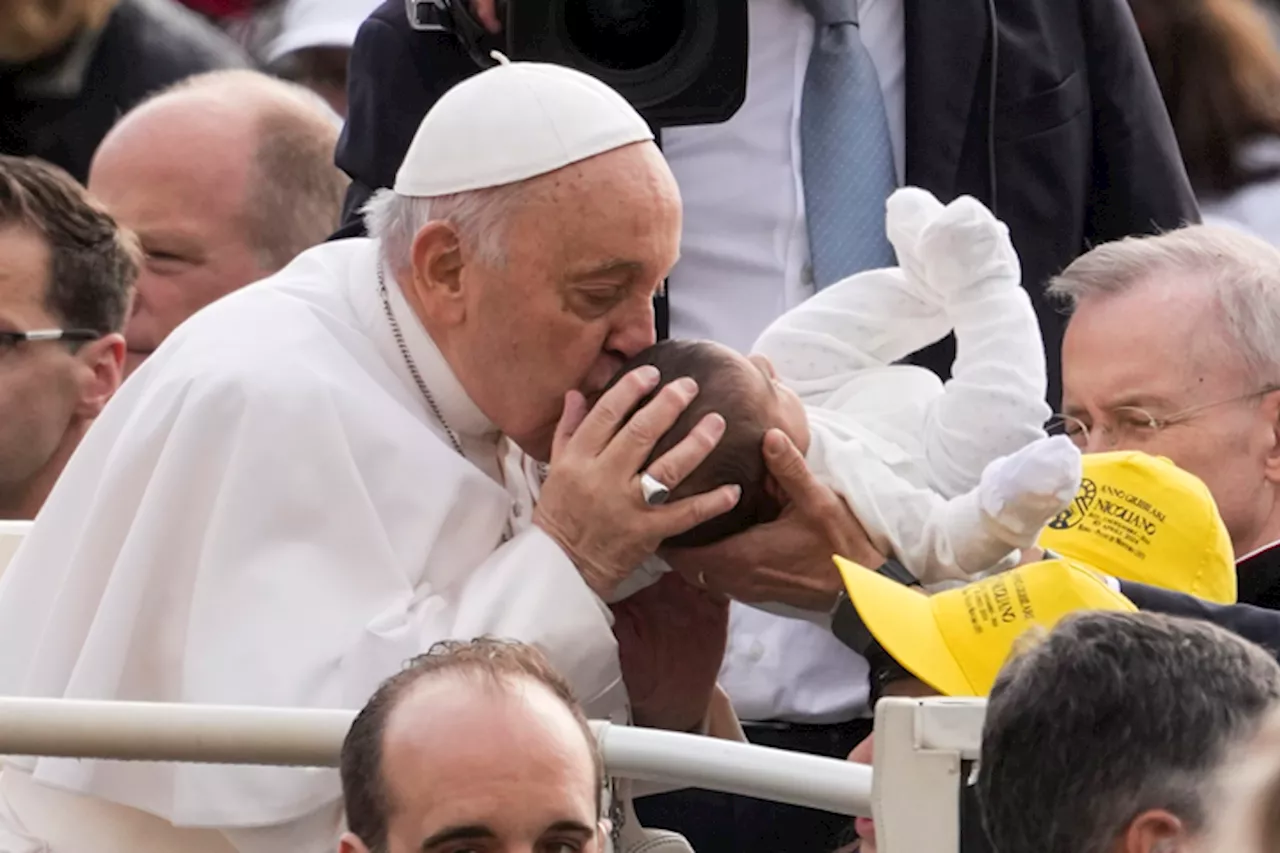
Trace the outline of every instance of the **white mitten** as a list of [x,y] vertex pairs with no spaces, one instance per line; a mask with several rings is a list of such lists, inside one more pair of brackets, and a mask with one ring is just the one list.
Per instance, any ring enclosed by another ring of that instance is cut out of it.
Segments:
[[1080,450],[1065,436],[1053,436],[1036,441],[1007,456],[994,460],[983,471],[978,488],[980,509],[998,537],[1012,547],[1027,548],[1034,544],[1043,528],[1052,518],[1069,506],[1079,489],[1082,476],[1082,462]]
[[892,193],[886,203],[886,233],[909,284],[919,298],[931,305],[941,305],[938,294],[928,285],[926,266],[920,250],[920,238],[927,228],[944,210],[943,205],[928,191],[914,187],[903,187]]
[[963,195],[949,204],[925,226],[919,238],[917,249],[925,283],[943,304],[975,299],[993,291],[1017,289],[1021,282],[1020,264],[1007,227],[976,199]]

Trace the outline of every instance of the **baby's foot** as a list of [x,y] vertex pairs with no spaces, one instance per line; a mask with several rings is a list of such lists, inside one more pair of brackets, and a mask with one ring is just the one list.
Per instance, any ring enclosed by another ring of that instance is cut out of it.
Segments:
[[979,484],[979,502],[984,515],[993,523],[1002,540],[1014,547],[1024,548],[1033,545],[1046,524],[1070,505],[1078,491],[1081,481],[1081,452],[1066,436],[1053,436],[1036,441],[1007,456],[995,460],[984,469]]
[[918,238],[917,255],[927,287],[947,304],[993,288],[1015,288],[1021,284],[1020,265],[1009,234],[1008,228],[977,200],[963,195],[949,204],[925,226]]
[[886,234],[895,251],[899,265],[906,275],[909,283],[918,291],[919,297],[931,304],[938,304],[938,296],[926,285],[927,270],[920,252],[921,236],[932,222],[944,211],[943,205],[928,191],[914,187],[905,187],[895,191],[889,198],[886,205]]

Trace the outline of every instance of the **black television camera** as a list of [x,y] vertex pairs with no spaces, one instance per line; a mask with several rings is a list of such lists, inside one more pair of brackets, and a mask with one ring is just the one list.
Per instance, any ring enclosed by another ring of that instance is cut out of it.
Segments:
[[406,0],[408,18],[413,29],[450,32],[460,39],[481,68],[495,64],[489,53],[497,49],[513,60],[540,61],[569,66],[593,75],[619,91],[654,127],[717,123],[730,119],[745,99],[747,67],[747,0],[498,0],[498,14],[503,24],[500,37],[491,36],[472,12],[470,0]]

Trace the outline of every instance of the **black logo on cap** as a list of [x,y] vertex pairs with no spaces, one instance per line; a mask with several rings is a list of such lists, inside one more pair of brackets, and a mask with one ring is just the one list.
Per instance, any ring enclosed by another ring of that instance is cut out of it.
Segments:
[[1080,488],[1071,505],[1056,516],[1048,524],[1048,528],[1056,530],[1066,530],[1074,527],[1080,523],[1093,504],[1097,496],[1097,488],[1094,482],[1088,479],[1083,479]]

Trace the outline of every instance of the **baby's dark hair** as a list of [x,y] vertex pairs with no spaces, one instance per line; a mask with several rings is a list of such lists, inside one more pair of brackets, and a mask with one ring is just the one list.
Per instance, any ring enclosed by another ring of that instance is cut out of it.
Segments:
[[686,376],[698,383],[699,393],[654,448],[645,464],[646,468],[685,438],[706,414],[719,413],[726,421],[725,433],[712,453],[672,492],[671,501],[734,484],[741,486],[741,498],[733,509],[663,543],[675,547],[693,547],[714,543],[759,523],[775,520],[781,509],[766,487],[768,472],[763,459],[763,438],[772,424],[768,422],[768,408],[758,405],[759,397],[748,384],[755,378],[741,370],[731,353],[717,345],[698,341],[662,341],[634,356],[614,376],[605,391],[631,370],[647,365],[657,366],[662,378],[654,391],[644,397],[628,417],[652,400],[664,385]]

